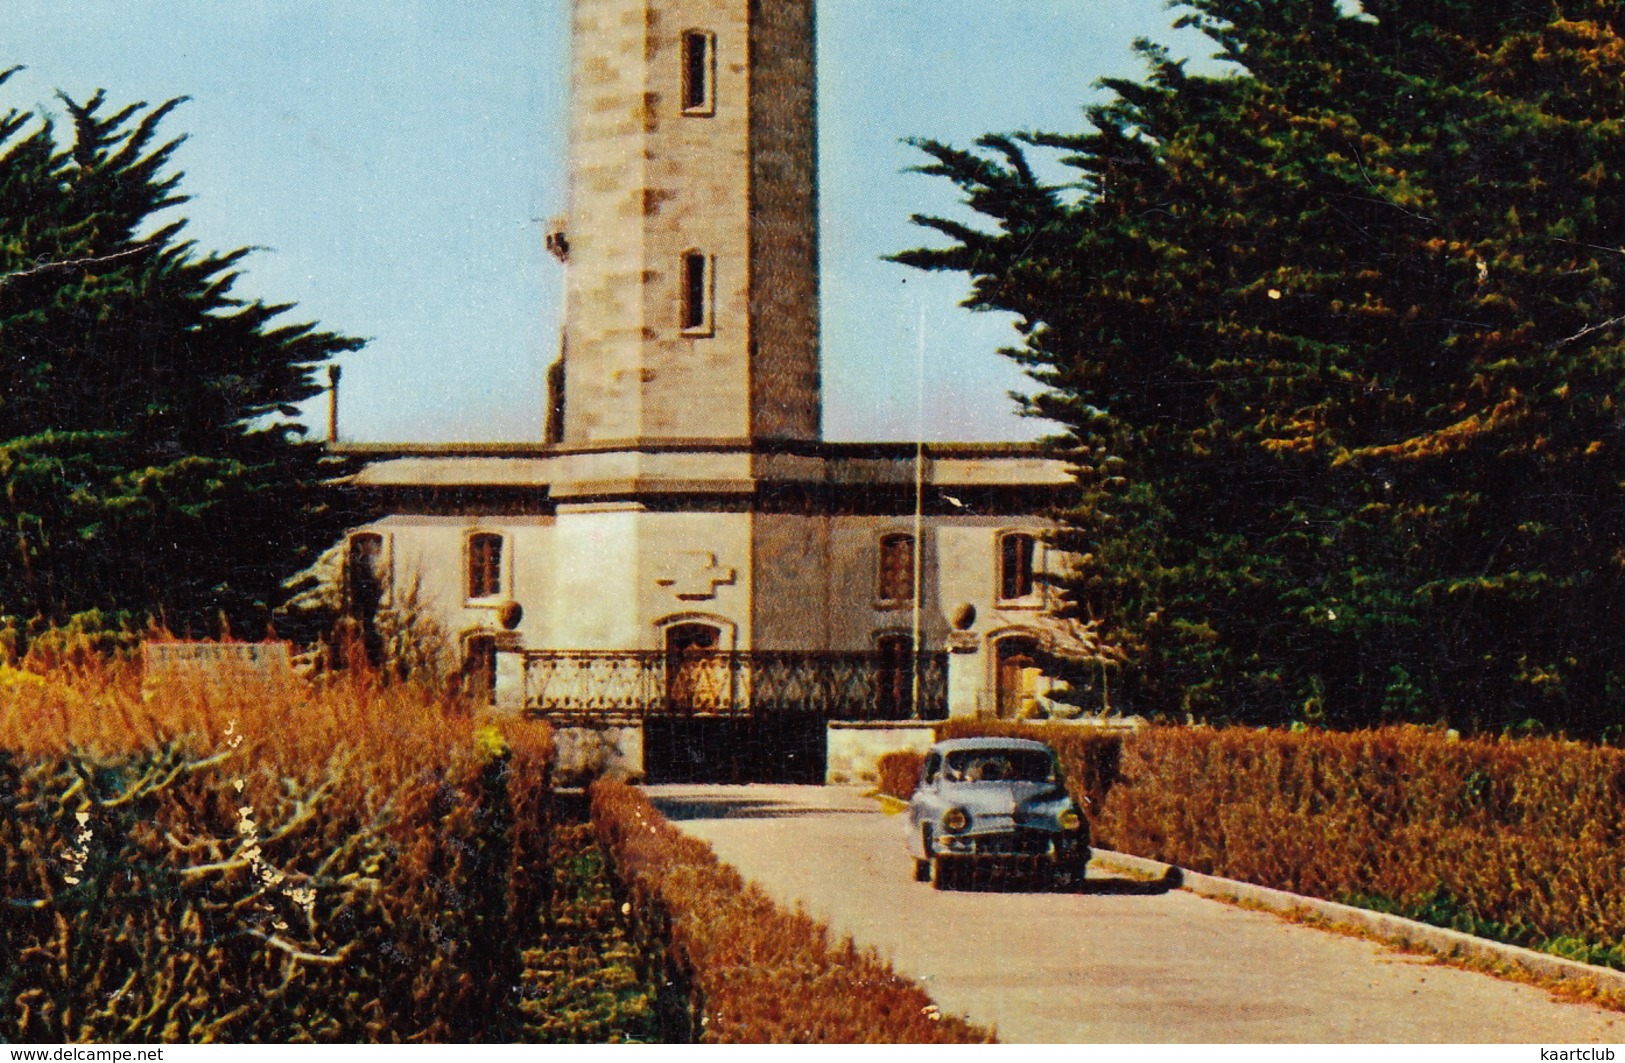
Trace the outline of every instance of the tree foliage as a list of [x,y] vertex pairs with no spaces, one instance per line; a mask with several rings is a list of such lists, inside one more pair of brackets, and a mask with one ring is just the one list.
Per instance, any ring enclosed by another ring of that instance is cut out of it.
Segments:
[[181,140],[157,141],[159,125],[181,101],[110,110],[102,92],[82,103],[61,96],[69,131],[65,137],[52,116],[12,109],[0,115],[0,508],[0,613],[60,619],[88,609],[161,616],[176,628],[197,624],[212,630],[222,614],[240,623],[265,622],[284,577],[310,561],[348,520],[337,494],[325,485],[340,469],[317,443],[303,442],[295,404],[319,393],[315,370],[335,354],[360,348],[361,341],[278,320],[291,307],[238,299],[231,292],[247,248],[223,254],[199,252],[170,212],[185,202],[170,164]]
[[[1014,312],[1023,341],[1009,352],[1041,385],[1028,408],[1063,427],[1054,445],[1076,464],[1080,488],[1059,539],[1083,559],[1064,587],[1067,611],[1100,619],[1132,655],[1118,692],[1141,711],[1262,722],[1303,719],[1349,725],[1399,718],[1495,727],[1531,720],[1577,732],[1602,732],[1621,718],[1625,627],[1622,622],[1625,338],[1625,53],[1620,4],[1601,0],[1368,0],[1359,11],[1333,0],[1187,0],[1180,19],[1217,42],[1222,71],[1200,74],[1142,41],[1147,77],[1112,81],[1083,133],[983,137],[972,151],[924,141],[928,171],[954,181],[980,221],[916,217],[950,242],[898,255],[904,263],[971,276],[970,307]],[[1053,151],[1068,179],[1046,182],[1028,156]]]

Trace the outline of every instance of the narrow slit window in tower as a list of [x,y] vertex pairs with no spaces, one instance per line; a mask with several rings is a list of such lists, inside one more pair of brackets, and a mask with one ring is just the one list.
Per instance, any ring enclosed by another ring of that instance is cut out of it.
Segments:
[[715,105],[714,80],[715,35],[700,31],[688,31],[682,35],[682,107],[685,114],[696,115],[708,115],[714,113]]
[[879,564],[877,597],[882,607],[895,608],[914,600],[914,558],[915,542],[913,536],[905,534],[890,534],[881,538],[879,546]]
[[709,334],[713,327],[711,307],[712,277],[710,257],[696,250],[684,253],[682,260],[682,289],[681,328],[685,333],[698,334]]

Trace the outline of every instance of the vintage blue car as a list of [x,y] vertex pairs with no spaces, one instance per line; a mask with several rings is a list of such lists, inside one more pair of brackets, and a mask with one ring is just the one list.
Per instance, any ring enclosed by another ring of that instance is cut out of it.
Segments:
[[1042,742],[1006,738],[952,739],[935,744],[926,756],[920,781],[908,807],[909,843],[914,856],[917,881],[933,881],[938,889],[949,889],[977,871],[1042,870],[1053,880],[1064,879],[1080,885],[1090,856],[1088,824],[1068,793],[1054,752]]

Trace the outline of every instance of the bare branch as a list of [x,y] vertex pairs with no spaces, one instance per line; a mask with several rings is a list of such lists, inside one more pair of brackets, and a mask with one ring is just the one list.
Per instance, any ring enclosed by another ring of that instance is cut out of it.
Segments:
[[51,902],[45,899],[19,900],[7,898],[4,903],[9,907],[24,910],[43,910],[51,906]]
[[0,274],[0,287],[13,280],[25,279],[38,276],[69,272],[79,269],[113,263],[145,253],[151,249],[141,246],[108,255],[65,260],[58,262],[45,262],[28,269]]
[[1620,315],[1603,322],[1583,328],[1574,334],[1556,342],[1548,347],[1548,351],[1553,352],[1580,341],[1596,333],[1604,331],[1625,322],[1625,315]]
[[331,955],[308,952],[274,934],[267,934],[251,927],[244,932],[262,941],[269,945],[282,951],[297,961],[333,966],[343,963],[353,949],[354,942],[347,944],[336,953]]
[[251,862],[245,857],[234,856],[230,858],[212,863],[192,866],[181,869],[178,874],[182,880],[192,880],[212,874],[221,873],[242,869],[251,866]]

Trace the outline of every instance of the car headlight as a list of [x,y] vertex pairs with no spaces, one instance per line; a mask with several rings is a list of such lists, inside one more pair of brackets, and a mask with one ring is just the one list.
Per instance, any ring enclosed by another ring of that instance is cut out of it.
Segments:
[[1059,813],[1057,817],[1057,823],[1062,830],[1069,831],[1075,831],[1079,829],[1082,823],[1081,816],[1077,810],[1069,808]]
[[969,817],[963,809],[957,808],[950,808],[944,813],[942,821],[945,830],[957,832],[965,829],[969,823]]

